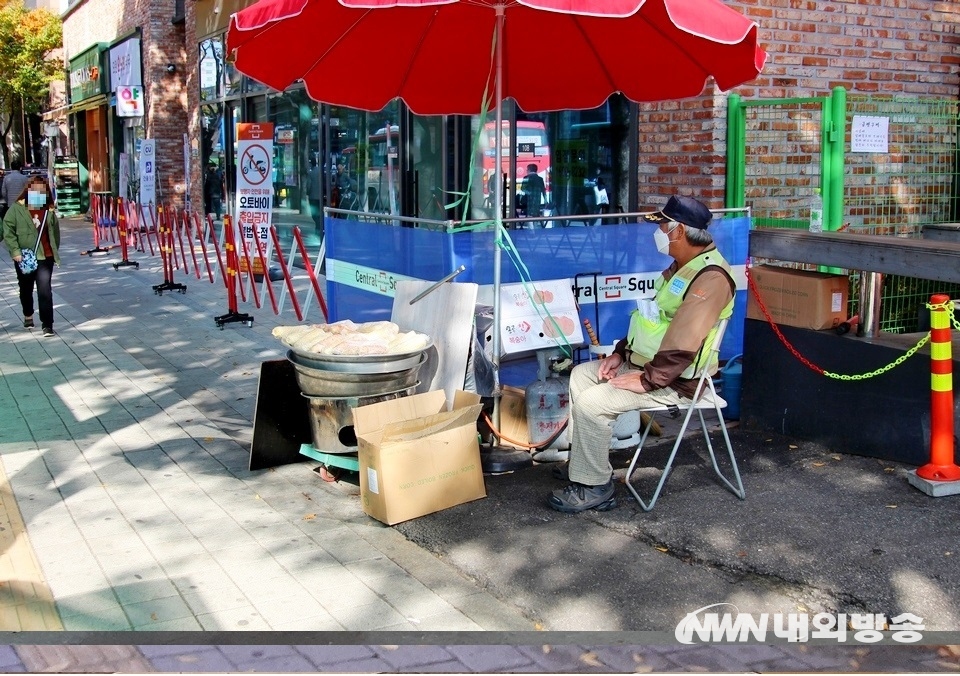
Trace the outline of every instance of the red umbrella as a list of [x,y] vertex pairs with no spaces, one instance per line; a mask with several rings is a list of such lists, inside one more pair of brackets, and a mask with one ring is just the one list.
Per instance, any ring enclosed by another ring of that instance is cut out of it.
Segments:
[[[681,99],[700,94],[710,76],[723,91],[756,78],[763,66],[767,55],[757,44],[757,25],[717,0],[262,0],[232,16],[227,36],[227,50],[239,71],[279,91],[302,79],[311,99],[376,112],[398,97],[417,115],[472,114],[495,108],[495,129],[502,129],[501,101],[512,97],[525,112],[597,108],[616,91],[637,102]],[[498,372],[500,352],[500,246],[494,246],[493,361]],[[494,209],[495,238],[501,237],[502,214]],[[494,204],[502,204],[502,181],[496,181]],[[502,134],[495,134],[495,157],[501,157]],[[499,410],[495,398],[494,423],[499,426]]]
[[[699,95],[710,76],[723,91],[757,77],[767,56],[757,45],[757,25],[718,0],[263,0],[233,15],[226,42],[238,70],[280,91],[301,79],[314,100],[366,110],[379,110],[398,96],[417,114],[474,114],[504,98],[513,98],[525,112],[596,108],[617,90],[636,102],[680,99]],[[493,48],[499,30],[503,66],[498,78]],[[501,98],[496,98],[494,84],[500,87]]]

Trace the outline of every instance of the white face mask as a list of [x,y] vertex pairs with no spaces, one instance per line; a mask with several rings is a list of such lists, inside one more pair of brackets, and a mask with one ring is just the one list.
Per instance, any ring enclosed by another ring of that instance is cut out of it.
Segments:
[[657,250],[663,254],[668,254],[671,240],[669,238],[669,233],[676,229],[679,224],[675,223],[673,227],[669,231],[665,232],[658,227],[654,234],[654,239]]
[[27,206],[33,208],[41,208],[45,206],[46,202],[46,196],[45,192],[35,191],[28,191],[27,196]]

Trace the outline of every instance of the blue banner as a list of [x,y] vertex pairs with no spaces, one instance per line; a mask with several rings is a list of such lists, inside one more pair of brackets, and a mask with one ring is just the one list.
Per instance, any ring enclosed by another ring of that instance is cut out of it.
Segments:
[[[507,231],[516,253],[508,246],[502,255],[501,282],[505,284],[529,280],[567,279],[576,287],[581,319],[589,319],[603,344],[613,343],[626,335],[629,318],[637,297],[650,297],[649,284],[672,260],[657,251],[653,242],[654,223],[630,223],[614,225]],[[405,279],[437,281],[463,264],[466,268],[455,281],[493,285],[493,231],[447,233],[385,224],[326,218],[327,291],[331,322],[347,318],[359,322],[389,319],[396,281]],[[716,218],[709,229],[721,253],[733,267],[738,285],[734,314],[721,347],[721,359],[728,359],[742,352],[747,293],[744,269],[747,260],[750,219],[745,216]]]

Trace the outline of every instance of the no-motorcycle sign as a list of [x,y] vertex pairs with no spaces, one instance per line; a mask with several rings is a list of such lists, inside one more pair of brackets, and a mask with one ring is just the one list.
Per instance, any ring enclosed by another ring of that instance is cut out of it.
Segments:
[[255,272],[261,272],[254,235],[255,231],[266,255],[270,248],[269,229],[271,224],[273,193],[272,168],[273,148],[273,123],[240,123],[237,127],[238,150],[236,204],[237,221],[241,235],[247,245]]

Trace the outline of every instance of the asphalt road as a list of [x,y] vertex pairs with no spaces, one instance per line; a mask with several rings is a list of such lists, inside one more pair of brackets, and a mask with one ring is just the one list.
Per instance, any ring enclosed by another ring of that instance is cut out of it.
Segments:
[[[654,511],[644,513],[620,483],[616,510],[565,516],[546,507],[545,495],[560,484],[546,465],[487,478],[487,498],[395,526],[407,537],[441,557],[499,596],[516,604],[548,630],[672,631],[687,613],[717,602],[734,603],[741,613],[883,613],[889,618],[906,611],[923,618],[928,631],[960,630],[960,498],[931,498],[908,484],[905,475],[913,467],[840,452],[788,438],[734,428],[731,435],[743,476],[747,499],[739,500],[719,484],[711,470],[702,439],[686,439]],[[611,458],[621,478],[631,453],[616,451]],[[669,447],[662,440],[649,461],[661,467]],[[642,470],[646,489],[652,491],[656,475],[653,470]]]

